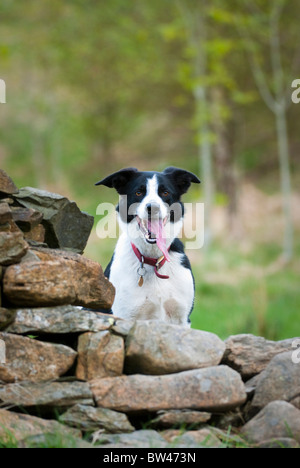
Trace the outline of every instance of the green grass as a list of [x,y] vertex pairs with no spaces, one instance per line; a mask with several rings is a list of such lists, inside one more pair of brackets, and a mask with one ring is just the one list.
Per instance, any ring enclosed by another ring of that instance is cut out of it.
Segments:
[[0,428],[2,433],[4,433],[0,439],[0,449],[5,448],[16,448],[18,447],[18,443],[17,440],[12,432],[7,428],[1,424],[0,423]]
[[208,254],[202,265],[194,264],[193,267],[195,276],[196,288],[195,307],[192,316],[192,327],[207,330],[215,333],[224,339],[230,335],[242,333],[251,333],[275,340],[279,340],[296,336],[300,336],[300,301],[299,278],[300,268],[299,259],[299,245],[296,250],[295,260],[285,266],[277,262],[279,251],[278,245],[257,247],[251,254],[251,258],[234,250],[230,250],[215,246],[212,252]]

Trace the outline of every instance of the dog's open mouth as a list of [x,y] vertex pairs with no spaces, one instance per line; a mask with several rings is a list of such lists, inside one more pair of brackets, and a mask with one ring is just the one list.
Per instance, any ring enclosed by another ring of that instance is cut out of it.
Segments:
[[168,215],[163,220],[162,218],[154,219],[142,219],[137,216],[138,225],[147,243],[152,244],[157,244],[158,247],[162,252],[167,260],[169,261],[168,249],[166,245],[165,226],[168,220]]

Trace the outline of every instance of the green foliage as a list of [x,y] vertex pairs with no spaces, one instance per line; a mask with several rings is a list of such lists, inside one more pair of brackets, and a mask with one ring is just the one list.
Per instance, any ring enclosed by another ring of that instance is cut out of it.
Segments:
[[[28,0],[25,6],[5,0],[0,6],[1,20],[0,38],[1,74],[7,83],[8,104],[1,107],[0,122],[0,135],[4,150],[1,157],[2,164],[10,170],[22,173],[23,184],[60,186],[71,180],[84,170],[89,171],[94,164],[106,164],[108,169],[131,163],[133,157],[147,167],[150,154],[152,165],[160,165],[162,147],[167,163],[183,162],[193,154],[193,170],[198,171],[196,152],[199,137],[193,138],[199,116],[199,108],[195,115],[193,92],[198,85],[211,89],[221,87],[227,95],[221,117],[227,121],[237,115],[236,148],[250,149],[234,155],[237,161],[253,148],[253,139],[239,137],[244,118],[250,119],[259,131],[263,126],[262,102],[258,96],[253,80],[249,80],[249,64],[243,51],[248,47],[259,47],[259,61],[265,61],[265,47],[269,39],[266,29],[269,12],[267,5],[256,0],[256,6],[233,0],[225,3],[217,0],[204,5],[185,0],[172,3],[155,1],[131,4],[116,0],[109,2],[90,2],[88,6],[79,0],[70,3],[46,0],[41,4]],[[293,8],[286,1],[282,25],[284,29],[283,56],[287,77],[294,73],[290,66],[297,49],[298,28],[294,19]],[[200,45],[197,37],[190,41],[194,21],[203,16],[207,20],[204,48],[207,58],[207,69],[205,75],[194,75],[194,64]],[[251,36],[256,34],[256,41],[250,41],[239,36],[237,24]],[[212,123],[215,118],[210,105],[200,116]],[[160,129],[151,128],[151,122],[159,121],[161,116],[169,122]],[[151,136],[139,142],[138,137],[148,126],[151,130]],[[213,144],[216,138],[212,128],[208,128],[208,137]],[[181,128],[179,144],[176,128]],[[268,158],[276,165],[276,159],[273,155]],[[255,161],[256,167],[260,168],[260,161]]]

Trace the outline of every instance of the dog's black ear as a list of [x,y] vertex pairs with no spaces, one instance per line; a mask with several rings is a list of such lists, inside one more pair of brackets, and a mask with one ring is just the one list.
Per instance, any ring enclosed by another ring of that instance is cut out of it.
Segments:
[[174,167],[167,167],[163,172],[164,175],[166,175],[172,179],[174,184],[175,184],[181,195],[187,192],[192,182],[193,183],[197,183],[197,184],[201,183],[201,182],[198,177],[194,174],[186,170]]
[[110,188],[115,188],[119,194],[123,195],[123,191],[126,185],[129,181],[138,171],[138,169],[134,168],[125,168],[108,176],[102,180],[96,183],[95,185],[103,185]]

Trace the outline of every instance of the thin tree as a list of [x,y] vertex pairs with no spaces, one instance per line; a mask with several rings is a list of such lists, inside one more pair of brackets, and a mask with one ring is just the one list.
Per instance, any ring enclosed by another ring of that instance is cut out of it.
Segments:
[[[254,36],[248,21],[241,21],[241,17],[237,17],[236,25],[241,36],[245,42],[252,73],[261,97],[267,106],[275,116],[280,175],[280,181],[283,204],[284,225],[283,248],[283,257],[287,262],[293,257],[293,224],[291,204],[291,193],[292,195],[289,143],[288,135],[287,116],[287,109],[290,99],[285,85],[286,81],[282,63],[281,41],[280,30],[280,20],[284,8],[286,4],[286,0],[278,0],[270,2],[271,8],[267,15],[256,3],[251,3],[251,18],[252,24],[257,18],[261,19],[264,18],[268,24],[269,36],[269,50],[271,69],[271,80],[267,72],[263,67],[261,61],[261,51],[258,38]],[[244,7],[248,9],[249,5],[247,1],[243,0]],[[259,32],[258,21],[256,26]]]
[[212,161],[212,142],[209,121],[209,110],[207,90],[207,86],[205,83],[205,77],[207,74],[207,50],[206,46],[208,38],[207,25],[207,0],[200,0],[195,3],[178,0],[177,4],[184,22],[188,46],[192,51],[191,58],[192,78],[192,89],[195,105],[195,120],[197,127],[196,132],[200,173],[203,181],[203,193],[205,208],[205,246],[208,246],[212,238],[211,221],[211,214],[214,196],[214,191]]

